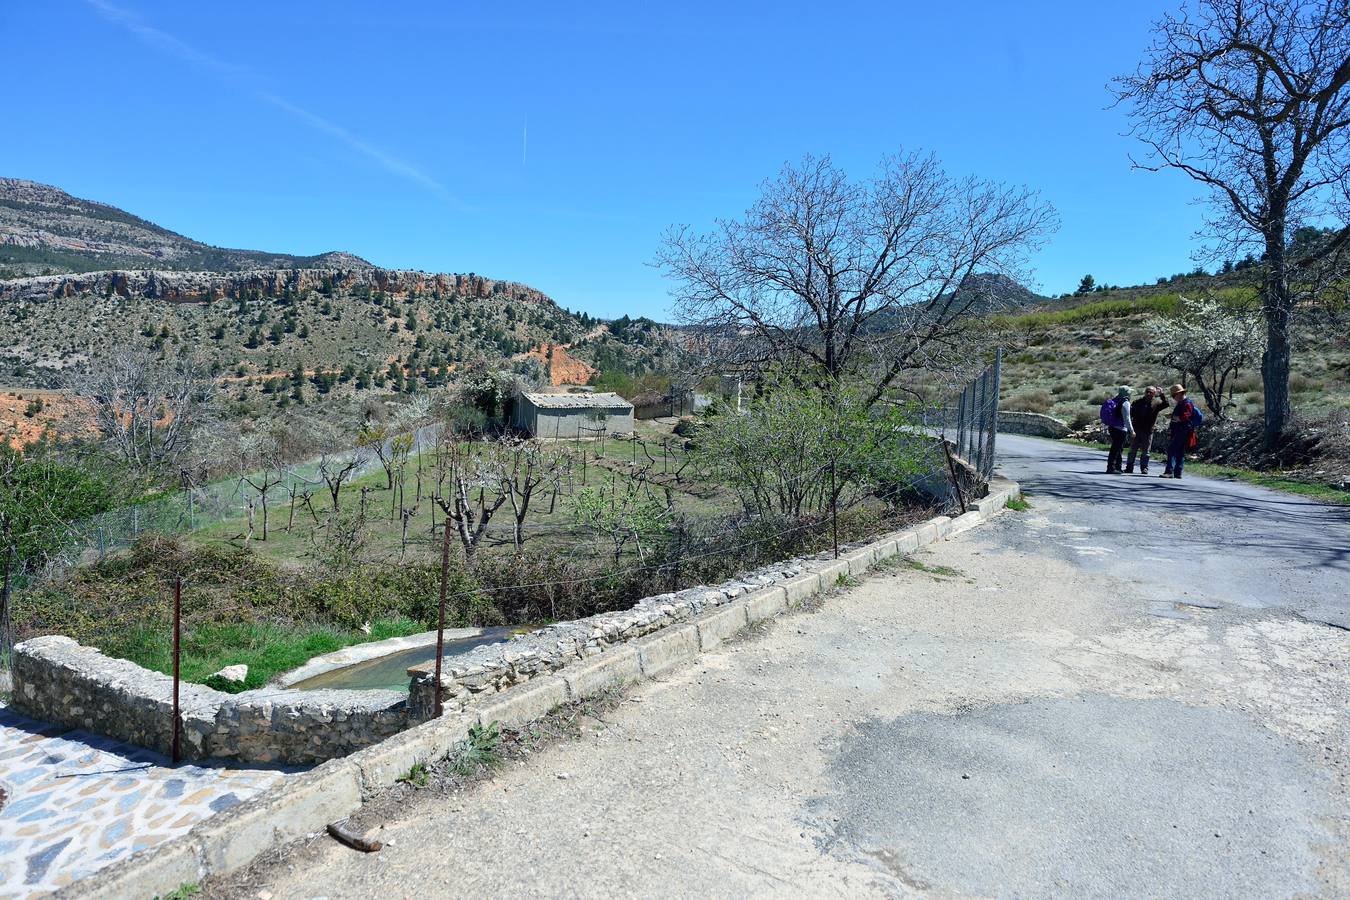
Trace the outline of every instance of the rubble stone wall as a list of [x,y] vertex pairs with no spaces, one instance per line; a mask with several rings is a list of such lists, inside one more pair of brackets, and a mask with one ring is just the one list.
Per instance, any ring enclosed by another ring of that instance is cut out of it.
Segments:
[[998,432],[1061,439],[1069,435],[1070,429],[1067,423],[1049,415],[1027,412],[1014,412],[999,409],[998,416]]
[[[263,689],[232,695],[187,682],[180,684],[180,749],[186,759],[224,758],[253,763],[311,764],[346,755],[402,731],[410,724],[405,696],[395,691],[309,691]],[[17,645],[13,657],[13,707],[33,718],[122,740],[168,754],[172,745],[172,678],[124,660],[114,659],[61,635],[39,637]]]

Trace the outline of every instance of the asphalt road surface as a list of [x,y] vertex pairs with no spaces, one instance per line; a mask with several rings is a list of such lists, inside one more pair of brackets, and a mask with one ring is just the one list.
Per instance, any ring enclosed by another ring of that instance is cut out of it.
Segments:
[[[1031,494],[1073,504],[1072,529],[1090,528],[1112,552],[1104,555],[1098,568],[1118,577],[1170,581],[1178,590],[1221,603],[1255,609],[1277,609],[1350,630],[1350,508],[1324,504],[1242,483],[1188,476],[1179,481],[1158,478],[1163,466],[1155,458],[1149,476],[1105,476],[1105,454],[1036,438],[999,435],[999,468]],[[1064,559],[1079,553],[1074,547],[1060,546]]]
[[1350,588],[1348,512],[1242,485],[1104,476],[1104,456],[1049,442],[1000,437],[1002,468],[1022,482],[1032,506],[941,544],[829,597],[818,611],[795,613],[658,681],[646,683],[577,739],[557,743],[460,794],[413,793],[377,831],[388,846],[377,854],[357,854],[322,836],[298,845],[244,877],[206,886],[208,896],[420,898],[430,896],[1085,896],[1241,897],[1350,896],[1350,633],[1345,630]]

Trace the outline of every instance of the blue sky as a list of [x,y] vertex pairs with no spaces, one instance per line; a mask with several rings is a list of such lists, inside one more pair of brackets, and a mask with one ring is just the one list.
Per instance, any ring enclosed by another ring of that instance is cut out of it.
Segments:
[[1038,288],[1052,294],[1072,289],[1087,271],[1103,282],[1130,284],[1189,269],[1199,215],[1193,186],[1181,176],[1131,171],[1127,154],[1138,149],[1104,85],[1131,68],[1148,42],[1149,23],[1173,2],[780,3],[514,3],[95,0],[0,2],[0,40],[7,79],[0,175],[34,179],[116,206],[213,245],[302,253],[347,249],[383,266],[476,273],[528,282],[568,306],[601,315],[669,315],[668,283],[648,265],[665,226],[739,214],[753,200],[758,183],[804,153],[830,153],[850,174],[868,175],[882,155],[902,148],[934,151],[949,171],[1035,187],[1059,210],[1063,226],[1035,260]]

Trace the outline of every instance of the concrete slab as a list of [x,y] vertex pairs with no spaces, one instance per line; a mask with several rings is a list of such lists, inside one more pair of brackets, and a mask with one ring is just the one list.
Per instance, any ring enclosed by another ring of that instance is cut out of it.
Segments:
[[531,680],[497,695],[481,705],[475,705],[468,711],[477,713],[479,724],[487,725],[494,721],[507,728],[518,728],[546,714],[568,700],[568,688],[563,678],[558,676],[547,676]]
[[617,688],[642,680],[642,670],[638,651],[631,647],[620,647],[605,651],[587,661],[576,663],[563,669],[562,676],[567,685],[569,700],[577,701],[612,688]]
[[682,625],[668,628],[652,636],[638,640],[635,645],[640,655],[641,665],[644,676],[650,678],[667,671],[697,656],[699,652],[699,639],[697,629],[691,625]]
[[361,802],[360,771],[352,761],[344,759],[326,762],[309,772],[291,777],[279,788],[233,808],[196,826],[190,834],[201,850],[204,871],[209,874],[227,872],[247,864],[269,847],[321,829],[331,822],[347,817],[359,807]]
[[796,605],[819,592],[821,588],[821,580],[819,574],[814,572],[804,574],[788,580],[781,584],[784,591],[788,605]]
[[448,713],[388,739],[378,744],[347,757],[360,771],[363,797],[367,798],[377,791],[396,783],[397,779],[407,774],[415,763],[438,761],[451,752],[467,733],[469,726],[478,720],[475,716],[459,713]]
[[784,587],[780,585],[770,587],[759,590],[745,598],[748,622],[752,623],[764,620],[775,616],[787,607],[787,593]]
[[742,598],[714,612],[702,615],[693,622],[698,634],[700,650],[704,652],[718,645],[746,628],[748,624],[746,601]]

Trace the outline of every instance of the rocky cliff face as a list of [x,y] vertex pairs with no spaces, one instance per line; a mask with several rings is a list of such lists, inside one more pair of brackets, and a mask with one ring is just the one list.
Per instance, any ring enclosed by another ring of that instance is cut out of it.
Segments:
[[102,297],[144,298],[169,302],[196,302],[239,297],[279,297],[287,294],[380,292],[395,297],[430,297],[438,295],[463,299],[493,298],[532,304],[552,303],[543,293],[520,283],[496,280],[473,274],[435,274],[406,270],[390,270],[367,267],[359,268],[265,269],[233,273],[147,270],[127,271],[118,270],[32,277],[0,281],[0,304],[91,295]]

